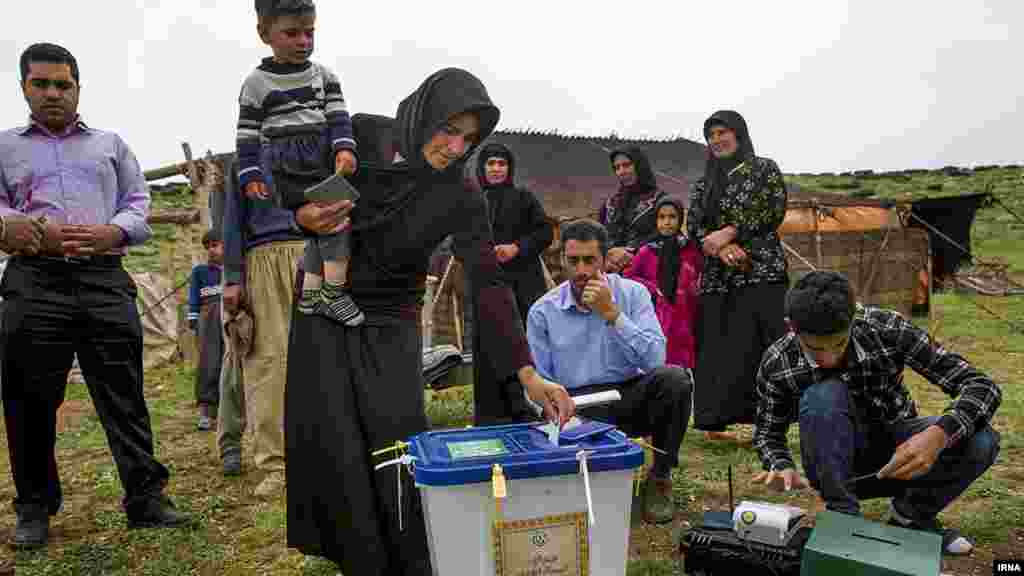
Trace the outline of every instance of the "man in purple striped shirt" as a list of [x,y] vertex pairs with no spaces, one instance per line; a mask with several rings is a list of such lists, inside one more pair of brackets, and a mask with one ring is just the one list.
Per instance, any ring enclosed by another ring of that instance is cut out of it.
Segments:
[[13,254],[0,287],[6,306],[3,313],[4,362],[2,395],[12,471],[17,495],[13,504],[19,518],[12,543],[18,549],[46,546],[49,520],[60,509],[63,498],[54,456],[56,413],[63,400],[68,372],[76,352],[98,415],[101,420],[125,491],[124,506],[130,527],[182,525],[191,522],[162,495],[169,473],[154,457],[150,418],[143,395],[142,334],[134,282],[120,262],[127,246],[144,243],[152,233],[146,221],[150,199],[137,159],[118,135],[89,128],[78,116],[79,75],[76,60],[66,49],[50,44],[35,44],[20,56],[23,91],[31,110],[29,125],[0,133],[0,249]]

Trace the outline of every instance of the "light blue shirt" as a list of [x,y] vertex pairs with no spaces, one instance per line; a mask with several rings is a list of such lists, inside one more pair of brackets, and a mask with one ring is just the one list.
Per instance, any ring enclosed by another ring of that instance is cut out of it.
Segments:
[[597,313],[580,308],[577,304],[569,281],[548,292],[530,308],[527,323],[527,337],[537,372],[544,377],[571,389],[589,385],[622,382],[650,372],[666,362],[666,338],[656,316],[649,291],[641,284],[614,274],[606,274],[612,298],[621,313],[613,326]]

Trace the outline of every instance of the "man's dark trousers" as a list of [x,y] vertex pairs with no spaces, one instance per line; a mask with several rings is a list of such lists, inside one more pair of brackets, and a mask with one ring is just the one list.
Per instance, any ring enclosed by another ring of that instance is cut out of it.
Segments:
[[4,352],[2,394],[11,465],[16,489],[15,509],[37,513],[41,507],[54,514],[61,506],[62,494],[54,457],[57,410],[63,401],[67,376],[76,352],[96,411],[103,426],[125,491],[124,505],[129,508],[161,493],[169,475],[167,469],[154,459],[150,418],[143,396],[142,333],[140,317],[136,305],[136,286],[115,255],[81,259],[12,257],[0,287],[5,303],[2,329]]
[[678,465],[679,453],[690,417],[693,385],[690,373],[682,368],[668,365],[660,367],[647,374],[622,383],[594,385],[570,389],[570,395],[575,396],[614,389],[620,392],[621,400],[609,404],[580,409],[580,415],[592,419],[614,424],[629,436],[652,436],[653,445],[667,454],[655,452],[653,474],[663,479]]
[[963,492],[994,463],[999,451],[999,434],[989,426],[977,430],[973,435],[942,451],[930,471],[910,481],[867,479],[848,486],[849,479],[879,471],[891,458],[897,446],[938,421],[938,417],[924,417],[888,424],[869,421],[863,406],[852,400],[848,386],[842,378],[832,377],[812,386],[802,393],[799,409],[802,460],[806,475],[812,487],[820,493],[828,509],[851,514],[860,514],[859,500],[893,496],[899,513],[921,523],[928,522]]

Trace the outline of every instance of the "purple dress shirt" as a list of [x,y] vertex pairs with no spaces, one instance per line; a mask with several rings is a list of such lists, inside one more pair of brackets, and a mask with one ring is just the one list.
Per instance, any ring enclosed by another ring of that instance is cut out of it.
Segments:
[[[125,142],[116,134],[90,128],[78,119],[63,134],[55,134],[33,120],[28,126],[0,132],[0,215],[22,214],[36,217],[44,215],[52,222],[75,225],[115,225],[124,230],[128,246],[143,244],[153,233],[147,222],[150,204],[150,195],[138,161]],[[113,250],[123,254],[123,248]]]

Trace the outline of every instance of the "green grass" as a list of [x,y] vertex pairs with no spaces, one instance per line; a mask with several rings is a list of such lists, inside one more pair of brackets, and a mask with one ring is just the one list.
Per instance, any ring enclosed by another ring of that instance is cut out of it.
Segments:
[[[229,480],[220,475],[214,437],[194,432],[192,371],[176,365],[147,374],[147,397],[155,428],[158,455],[173,473],[168,491],[179,507],[201,519],[198,529],[127,531],[120,507],[121,490],[103,433],[84,386],[69,386],[67,400],[78,412],[58,438],[58,455],[67,499],[66,508],[51,527],[51,545],[46,551],[27,553],[0,552],[0,574],[37,575],[283,575],[334,576],[338,568],[323,559],[305,558],[285,547],[286,515],[283,501],[261,502],[251,492],[261,478],[256,473]],[[999,462],[941,517],[977,539],[980,549],[969,559],[944,562],[944,572],[989,573],[992,557],[1024,556],[1024,378],[1024,336],[980,309],[978,303],[1007,319],[1024,319],[1024,296],[996,298],[951,292],[936,293],[931,318],[919,318],[946,347],[962,354],[997,380],[1005,397],[993,423],[1003,437]],[[674,472],[674,494],[679,510],[675,524],[667,526],[634,525],[629,576],[681,574],[674,541],[680,530],[698,521],[705,510],[728,506],[727,466],[732,464],[736,498],[792,503],[813,511],[820,504],[810,491],[782,497],[748,481],[761,467],[752,450],[735,444],[707,442],[700,433],[689,431],[684,443],[680,468]],[[1021,171],[998,169],[959,179],[928,173],[904,178],[864,178],[854,187],[852,178],[788,177],[804,187],[858,192],[870,187],[873,194],[893,198],[992,190],[1018,214],[1024,215],[1024,183]],[[996,204],[978,212],[971,245],[981,259],[1003,259],[1019,282],[1024,282],[1024,227]],[[471,423],[472,395],[468,387],[428,393],[428,414],[434,427],[461,427]],[[941,392],[908,370],[907,383],[923,414],[939,413],[949,401]],[[134,249],[129,260],[134,270],[147,270],[159,265],[159,249]],[[9,501],[14,493],[6,457],[0,457],[0,500]],[[888,503],[884,500],[868,501],[863,509],[869,518],[883,519]],[[187,201],[185,197],[163,192],[153,204],[164,207]],[[13,513],[0,514],[0,534],[8,536],[14,527]],[[800,450],[796,426],[790,429],[790,444],[796,454]],[[157,239],[169,238],[168,229],[156,229]],[[0,442],[6,442],[5,430],[0,429]]]

